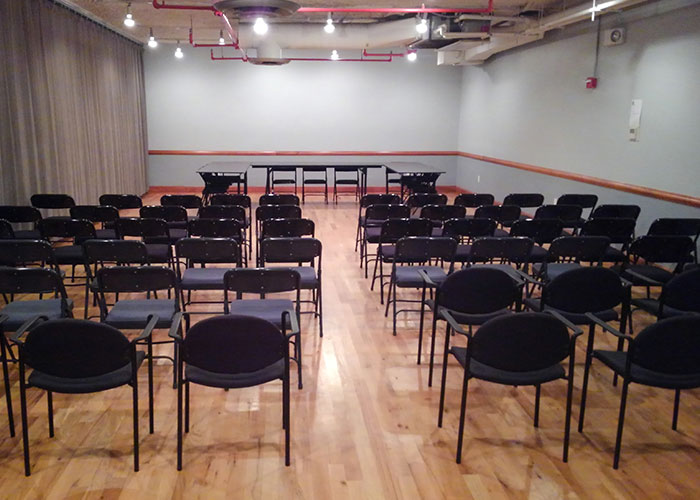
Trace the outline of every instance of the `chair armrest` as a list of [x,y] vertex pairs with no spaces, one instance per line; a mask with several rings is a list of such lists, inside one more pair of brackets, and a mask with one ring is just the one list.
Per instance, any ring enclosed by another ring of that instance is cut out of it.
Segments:
[[[469,339],[471,339],[471,334],[467,331],[465,331],[462,327],[452,316],[446,309],[442,309],[443,314],[445,319],[453,330],[465,336]],[[436,313],[437,315],[437,310]]]
[[152,332],[160,318],[156,315],[148,315],[148,321],[146,326],[140,335],[131,342],[135,344],[142,340],[149,338],[152,334]]
[[522,279],[522,280],[530,283],[537,286],[543,286],[543,282],[532,277],[526,273],[518,269],[514,269],[514,270]]
[[435,288],[437,288],[439,285],[433,281],[423,269],[419,269],[418,272],[425,285]]
[[173,317],[169,331],[168,336],[182,342],[183,338],[179,332],[183,316],[183,312],[177,311]]
[[9,318],[5,315],[0,314],[0,326]]
[[21,337],[37,324],[44,321],[49,319],[45,316],[36,316],[26,321],[10,338],[14,344],[20,345],[24,343],[21,339]]
[[575,338],[583,334],[583,330],[579,327],[575,325],[558,312],[549,308],[545,306],[544,312],[548,313],[556,318],[572,331]]
[[630,342],[634,341],[632,337],[626,334],[624,334],[600,319],[592,313],[588,312],[586,315],[590,320],[604,329],[616,337],[620,339],[625,339]]
[[287,334],[287,338],[289,338],[298,335],[300,332],[297,316],[295,312],[291,310],[287,310],[282,313],[283,326],[284,322],[285,315],[289,316],[289,318],[291,325],[291,331]]
[[650,286],[663,286],[663,283],[652,279],[644,275],[629,269],[625,269],[624,272],[640,280],[646,282]]

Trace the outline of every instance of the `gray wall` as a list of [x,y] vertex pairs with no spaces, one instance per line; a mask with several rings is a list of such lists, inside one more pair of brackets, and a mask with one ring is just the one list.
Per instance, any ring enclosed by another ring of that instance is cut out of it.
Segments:
[[[145,63],[149,142],[150,150],[235,150],[252,151],[297,150],[324,151],[377,151],[456,150],[459,113],[456,104],[460,99],[461,68],[436,67],[433,54],[424,54],[415,64],[400,60],[392,63],[294,62],[282,67],[260,67],[233,61],[211,61],[208,49],[184,47],[185,56],[181,61],[173,58],[173,45],[160,45],[155,51],[146,50]],[[151,156],[149,160],[149,184],[154,185],[202,185],[193,171],[201,164],[221,158],[195,157]],[[450,157],[426,157],[415,159],[449,170],[440,183],[455,185],[454,168],[457,159]],[[383,178],[376,173],[370,177],[370,185],[381,185]],[[400,161],[401,157],[378,157],[371,161]],[[257,174],[250,180],[255,186],[262,183],[263,177]],[[354,157],[344,157],[339,160],[351,161]]]
[[[700,8],[699,4],[673,10],[681,2],[655,2],[623,13],[603,15],[602,29],[623,25],[627,28],[627,41],[624,45],[600,48],[598,90],[585,90],[584,79],[593,74],[596,33],[595,23],[586,22],[570,27],[539,43],[500,55],[483,66],[464,68],[458,147],[463,151],[700,197],[700,91]],[[456,183],[461,187],[473,191],[491,192],[499,199],[509,192],[536,191],[544,193],[550,201],[563,192],[590,192],[599,194],[601,203],[637,203],[643,208],[638,228],[645,230],[649,221],[658,216],[699,216],[697,209],[585,184],[468,159],[459,158]],[[631,99],[643,99],[642,119],[638,143],[629,141],[627,135]]]

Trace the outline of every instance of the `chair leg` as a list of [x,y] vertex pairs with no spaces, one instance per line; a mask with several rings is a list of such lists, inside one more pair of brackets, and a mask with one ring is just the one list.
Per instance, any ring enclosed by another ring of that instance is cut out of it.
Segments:
[[291,461],[290,452],[290,433],[291,431],[290,426],[291,422],[290,415],[290,391],[289,368],[289,361],[286,360],[285,375],[283,381],[283,424],[285,436],[285,465],[289,466]]
[[185,389],[184,387],[185,395],[185,408],[184,412],[185,420],[185,433],[189,433],[190,427],[190,385],[189,381],[184,381]]
[[568,453],[570,437],[572,400],[573,394],[574,371],[575,363],[575,344],[571,349],[569,359],[569,364],[567,376],[567,396],[565,418],[565,425],[563,449],[563,455],[562,459],[564,463],[568,462]]
[[[154,391],[153,380],[153,361],[152,340],[149,336],[147,345],[148,353],[147,351],[148,361],[148,379],[149,401],[149,433],[154,434],[154,402],[153,395]],[[177,362],[175,359],[174,361],[175,365]]]
[[623,384],[622,391],[618,425],[615,448],[613,466],[614,469],[618,469],[619,465],[619,461],[621,448],[621,442],[622,438],[625,414],[627,394],[629,384],[628,380],[623,380]]
[[49,437],[54,438],[54,430],[53,407],[53,400],[51,391],[47,391],[47,399],[48,417],[49,433]]
[[[436,339],[437,317],[437,313],[434,309],[433,313],[432,332],[431,337],[430,352],[429,367],[428,386],[432,388],[434,361],[435,343]],[[446,338],[449,334],[449,325],[446,325]]]
[[591,324],[589,327],[589,331],[585,362],[583,383],[582,388],[579,417],[578,430],[579,433],[583,431],[585,411],[586,405],[588,384],[590,369],[592,361],[592,355],[594,339],[594,333],[595,325]]
[[177,360],[178,352],[177,345],[174,341],[173,344],[173,388],[176,388],[177,382]]
[[132,369],[132,380],[131,384],[132,386],[133,408],[133,435],[134,471],[139,472],[139,439],[138,416],[138,381],[135,365]]
[[178,365],[177,374],[177,469],[178,471],[182,470],[183,425],[183,392],[182,387],[183,383],[182,378],[182,362],[178,360],[177,367]]
[[21,412],[22,434],[25,476],[30,476],[31,472],[30,464],[29,447],[27,413],[26,393],[25,370],[23,361],[20,358],[19,367],[20,393],[20,406]]
[[467,396],[468,390],[468,379],[469,379],[467,366],[466,368],[465,366],[464,373],[461,402],[460,413],[460,417],[458,435],[457,452],[456,457],[456,461],[459,465],[461,462],[461,457],[463,442],[463,436],[465,423],[466,411]]
[[[393,288],[393,301],[392,299],[393,307],[392,315],[393,317],[393,336],[397,335],[396,327],[397,315],[397,286],[396,282],[392,279],[394,281]],[[390,281],[389,293],[391,293],[391,283]]]
[[302,390],[303,386],[302,373],[302,353],[301,336],[300,333],[295,341],[295,348],[297,359],[298,381],[298,390]]
[[318,307],[319,329],[319,335],[322,339],[323,335],[323,310],[322,291],[322,287],[320,281],[319,283],[318,293],[317,298]]
[[672,430],[677,430],[677,424],[679,412],[680,396],[681,392],[679,388],[675,390],[674,404],[673,415],[672,426]]
[[534,427],[538,428],[539,424],[539,414],[540,402],[541,388],[541,384],[538,384],[534,387],[536,387],[535,401],[534,422]]
[[417,359],[417,364],[420,365],[421,363],[422,347],[424,326],[425,304],[426,287],[423,286],[421,298],[421,304],[419,324],[418,352]]
[[6,343],[7,341],[2,331],[0,329],[0,335],[3,335],[0,339],[0,346],[2,363],[3,377],[8,417],[8,422],[10,430],[10,436],[15,438],[15,428],[13,411],[8,367]]
[[442,427],[445,395],[446,387],[447,366],[447,362],[449,353],[449,338],[450,328],[448,323],[446,331],[446,336],[444,353],[443,358],[443,364],[441,380],[440,398],[439,407],[438,423],[438,427]]

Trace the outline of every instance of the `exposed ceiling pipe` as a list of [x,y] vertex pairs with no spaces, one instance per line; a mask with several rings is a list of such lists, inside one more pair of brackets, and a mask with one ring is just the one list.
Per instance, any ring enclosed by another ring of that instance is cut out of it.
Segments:
[[[340,59],[324,58],[298,57],[286,57],[282,59],[287,62],[292,61],[330,62],[380,62],[387,63],[392,62],[394,57],[403,57],[403,54],[382,54],[386,57],[378,58],[338,58]],[[210,59],[213,61],[241,61],[245,62],[250,59],[240,57],[214,56],[214,49],[210,49]]]

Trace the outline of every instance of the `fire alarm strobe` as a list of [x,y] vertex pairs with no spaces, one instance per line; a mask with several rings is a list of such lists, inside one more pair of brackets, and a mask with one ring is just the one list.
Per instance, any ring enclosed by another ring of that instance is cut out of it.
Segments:
[[588,89],[593,89],[597,88],[597,80],[599,80],[595,77],[588,77],[585,82],[587,90]]

